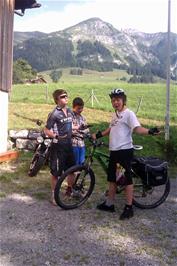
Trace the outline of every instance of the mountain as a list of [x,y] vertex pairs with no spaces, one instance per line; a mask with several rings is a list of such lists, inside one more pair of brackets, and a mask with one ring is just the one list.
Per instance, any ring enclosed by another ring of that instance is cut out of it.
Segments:
[[[132,74],[136,74],[151,73],[164,78],[166,74],[166,47],[167,33],[159,33],[149,34],[129,29],[120,31],[112,26],[112,25],[97,18],[92,18],[87,20],[86,20],[64,30],[47,34],[39,32],[22,33],[18,32],[14,32],[14,58],[15,60],[21,57],[25,59],[35,68],[39,71],[56,68],[71,66],[94,69],[101,71],[108,71],[114,68],[126,69],[128,71]],[[171,66],[172,78],[177,79],[177,34],[171,33]]]
[[36,31],[34,32],[14,32],[14,45],[16,45],[23,42],[23,41],[27,40],[31,38],[35,38],[39,39],[45,37],[43,38],[47,37],[47,34],[45,33],[40,32]]

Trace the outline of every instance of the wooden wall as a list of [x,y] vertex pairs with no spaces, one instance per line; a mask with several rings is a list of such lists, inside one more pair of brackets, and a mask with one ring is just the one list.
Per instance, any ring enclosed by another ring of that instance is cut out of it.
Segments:
[[0,90],[6,92],[7,92],[11,91],[12,83],[12,77],[13,47],[13,31],[14,11],[14,0],[0,0]]

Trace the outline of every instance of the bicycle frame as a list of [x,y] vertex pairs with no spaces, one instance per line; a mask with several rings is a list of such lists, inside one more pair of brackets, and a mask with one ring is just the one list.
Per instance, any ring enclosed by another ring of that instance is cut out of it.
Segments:
[[99,147],[103,145],[103,142],[100,143],[97,141],[90,140],[91,144],[91,145],[88,156],[85,163],[87,165],[90,167],[92,165],[93,159],[93,158],[97,159],[100,164],[105,172],[106,174],[107,170],[108,164],[107,166],[109,159],[109,155],[104,153],[97,150],[96,151],[97,147]]
[[[57,182],[55,189],[55,199],[58,205],[64,209],[73,209],[79,207],[86,202],[87,199],[89,198],[93,191],[95,183],[95,176],[94,171],[92,168],[92,164],[95,157],[98,161],[103,170],[107,173],[107,168],[109,159],[109,155],[96,149],[104,143],[93,139],[88,136],[89,141],[90,139],[90,144],[88,148],[88,155],[84,164],[85,165],[77,165],[73,166],[64,172]],[[166,183],[161,186],[149,186],[143,183],[142,178],[133,170],[137,163],[136,161],[131,165],[135,165],[132,168],[132,176],[134,183],[134,195],[133,204],[137,207],[144,209],[151,209],[156,207],[163,203],[166,199],[169,193],[170,189],[170,183],[169,178]],[[68,176],[75,175],[74,183],[72,186],[71,194],[68,196],[66,196],[66,190],[68,182]],[[117,193],[121,193],[125,189],[126,185],[125,183],[120,183],[117,187]],[[140,151],[140,147],[137,146],[133,148]]]

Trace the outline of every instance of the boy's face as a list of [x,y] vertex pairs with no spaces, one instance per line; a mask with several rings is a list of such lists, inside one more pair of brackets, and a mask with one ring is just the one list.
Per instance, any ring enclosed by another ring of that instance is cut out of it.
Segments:
[[68,102],[68,95],[65,93],[61,94],[58,98],[58,105],[62,107],[66,106],[66,105]]
[[119,112],[123,110],[124,106],[123,99],[118,97],[113,97],[111,100],[113,108],[118,111],[119,111]]
[[77,105],[73,107],[73,111],[78,114],[81,114],[83,110],[84,106],[81,106]]

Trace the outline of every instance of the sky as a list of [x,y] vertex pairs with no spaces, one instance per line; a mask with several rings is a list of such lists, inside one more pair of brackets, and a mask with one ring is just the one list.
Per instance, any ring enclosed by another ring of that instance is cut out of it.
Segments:
[[[42,5],[40,8],[32,9],[27,9],[24,16],[22,17],[15,15],[14,22],[14,31],[39,31],[48,33],[61,30],[74,25],[80,22],[93,17],[97,17],[113,25],[117,30],[126,29],[133,29],[148,33],[163,32],[167,32],[168,18],[168,0],[77,0],[73,1],[69,0],[55,0],[51,1],[45,0],[38,0],[36,1]],[[177,0],[171,0],[171,31],[177,33]]]

